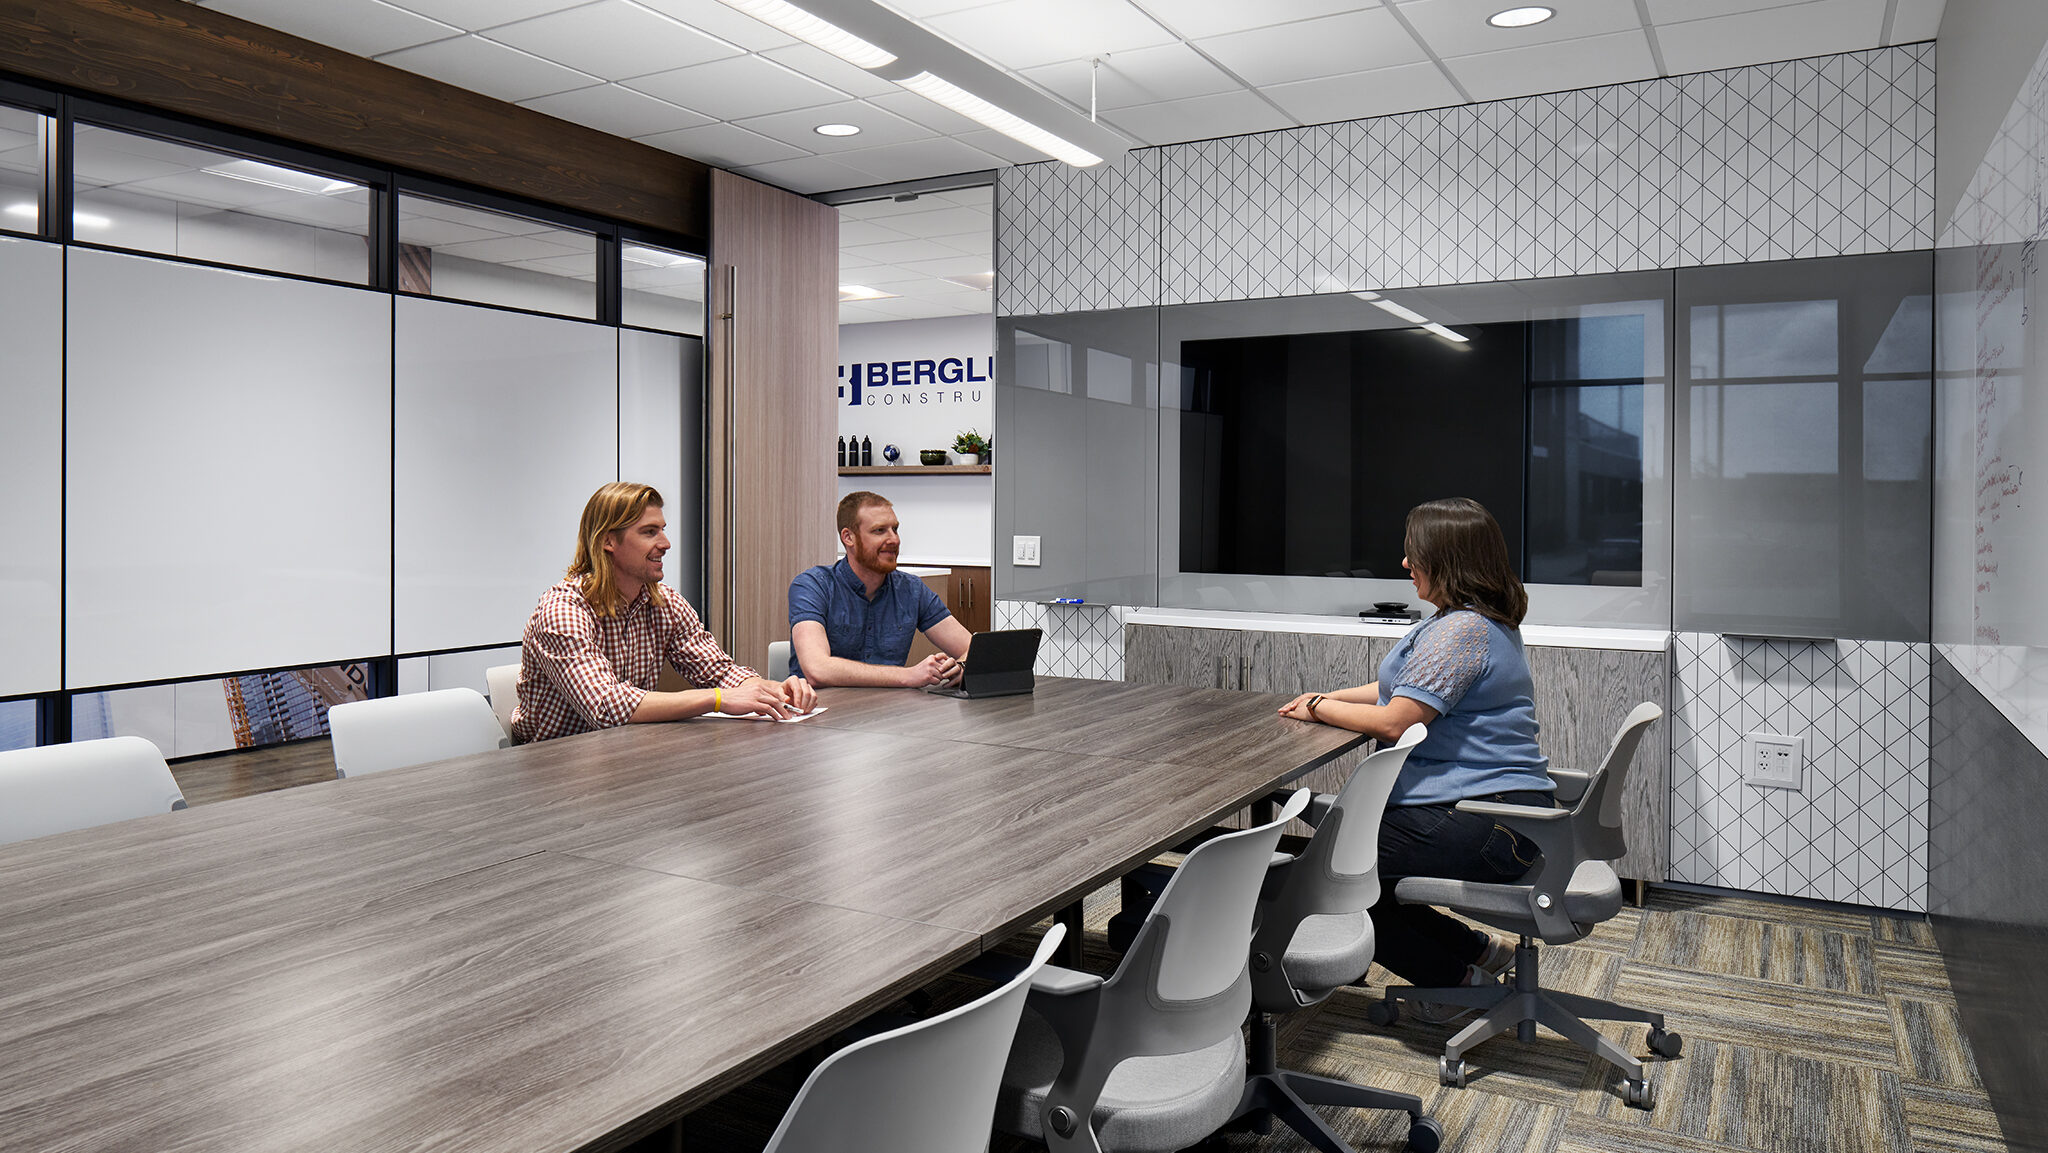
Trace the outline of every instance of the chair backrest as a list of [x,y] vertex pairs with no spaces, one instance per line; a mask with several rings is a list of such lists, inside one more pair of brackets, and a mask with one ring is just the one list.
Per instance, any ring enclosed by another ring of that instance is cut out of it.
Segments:
[[[1380,748],[1364,760],[1341,787],[1313,842],[1328,839],[1328,868],[1339,876],[1363,878],[1370,877],[1376,886],[1380,826],[1388,797],[1412,749],[1428,737],[1425,724],[1411,724],[1393,745]],[[1330,817],[1339,818],[1325,839],[1322,828],[1329,827]],[[1364,908],[1378,898],[1376,892]]]
[[516,663],[488,668],[485,674],[489,701],[492,711],[508,738],[511,734],[513,711],[517,704],[517,682],[523,665]]
[[132,735],[0,752],[0,845],[186,807],[186,802],[160,751],[148,740]]
[[832,1055],[811,1073],[767,1144],[765,1153],[960,1153],[985,1149],[989,1141],[1000,1080],[1032,980],[1064,938],[1065,926],[1056,924],[1043,936],[1030,966],[1007,983],[972,1002],[925,1021],[859,1041]]
[[764,678],[772,683],[778,683],[790,677],[791,656],[792,648],[790,641],[774,641],[769,644],[767,663],[761,671]]
[[1575,806],[1571,820],[1578,859],[1612,861],[1626,855],[1628,850],[1622,823],[1621,809],[1627,776],[1647,727],[1663,715],[1663,709],[1651,702],[1643,702],[1635,707],[1624,720],[1601,763],[1593,772],[1587,788]]
[[1119,986],[1134,975],[1156,980],[1149,995],[1159,1005],[1202,1002],[1219,996],[1244,980],[1256,902],[1283,825],[1305,810],[1312,795],[1305,788],[1294,792],[1274,821],[1204,842],[1185,858],[1151,910],[1109,984]]
[[506,747],[510,740],[482,695],[466,687],[343,703],[330,708],[328,718],[338,778],[345,778]]

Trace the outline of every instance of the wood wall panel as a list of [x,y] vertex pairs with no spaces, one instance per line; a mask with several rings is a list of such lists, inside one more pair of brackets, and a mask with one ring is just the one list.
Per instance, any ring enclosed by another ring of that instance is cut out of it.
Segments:
[[30,78],[396,167],[702,240],[708,236],[708,165],[295,37],[181,0],[0,0],[0,69]]
[[712,177],[711,374],[705,389],[710,420],[709,553],[711,624],[729,652],[746,664],[765,660],[767,643],[788,637],[787,594],[790,581],[805,568],[834,560],[837,483],[833,444],[838,422],[832,383],[837,359],[838,209],[719,170]]

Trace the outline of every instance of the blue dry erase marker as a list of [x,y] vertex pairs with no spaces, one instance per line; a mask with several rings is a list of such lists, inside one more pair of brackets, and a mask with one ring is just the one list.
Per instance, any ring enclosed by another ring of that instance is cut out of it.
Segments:
[[1081,598],[1054,598],[1051,603],[1061,604],[1078,605],[1086,602]]

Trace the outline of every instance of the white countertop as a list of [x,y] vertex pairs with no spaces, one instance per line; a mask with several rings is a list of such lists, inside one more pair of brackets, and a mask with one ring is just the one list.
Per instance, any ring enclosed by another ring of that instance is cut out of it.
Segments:
[[[1187,627],[1399,638],[1412,626],[1368,622],[1352,617],[1169,608],[1132,609],[1125,617],[1125,623]],[[1538,625],[1530,624],[1521,628],[1525,644],[1542,647],[1563,647],[1665,652],[1671,634],[1657,630]]]

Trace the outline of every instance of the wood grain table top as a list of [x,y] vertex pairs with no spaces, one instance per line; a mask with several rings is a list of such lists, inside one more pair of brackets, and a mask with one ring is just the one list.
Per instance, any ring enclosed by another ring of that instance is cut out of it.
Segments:
[[569,1150],[610,1148],[686,1112],[943,972],[1267,790],[1356,745],[1357,735],[1277,718],[1277,697],[1043,678],[1035,696],[970,702],[891,690],[825,690],[826,715],[797,724],[721,721],[626,727],[0,847],[0,1147],[12,1150]]

